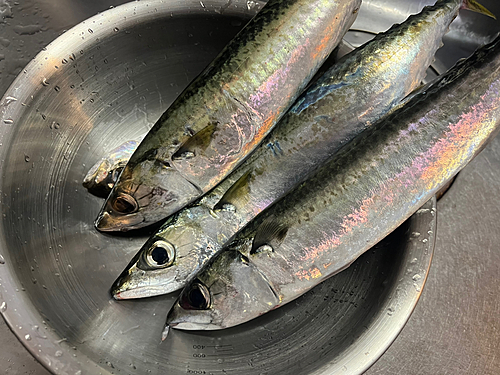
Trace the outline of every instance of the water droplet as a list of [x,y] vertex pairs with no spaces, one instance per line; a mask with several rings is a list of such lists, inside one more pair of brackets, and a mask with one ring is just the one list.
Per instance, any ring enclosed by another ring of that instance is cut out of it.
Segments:
[[117,28],[116,26],[113,30],[116,32],[120,31],[119,30],[118,26]]
[[0,264],[5,264],[5,260],[3,256],[0,254]]
[[5,301],[0,305],[0,312],[5,312],[7,309],[7,305]]
[[392,307],[391,307],[387,309],[388,312],[386,313],[390,316],[392,316],[395,311],[396,310]]
[[423,243],[427,243],[428,241],[428,239],[423,239],[422,241]]
[[422,234],[418,232],[413,232],[411,235],[412,238],[416,238],[420,236]]
[[60,87],[59,86],[55,86],[54,89],[57,93],[58,92],[60,91]]
[[13,102],[17,101],[17,98],[11,96],[7,96],[5,99],[5,105],[8,105]]
[[257,5],[255,1],[250,1],[252,0],[248,1],[247,2],[247,8],[248,10],[252,10]]
[[414,281],[417,281],[422,278],[421,277],[419,274],[415,274],[412,278]]
[[31,336],[28,334],[27,334],[24,336],[27,341],[30,341],[31,340]]
[[205,7],[205,6],[203,2],[201,1],[200,0],[200,4],[204,9]]
[[55,356],[57,357],[61,357],[63,354],[64,353],[60,350],[58,350],[57,352],[56,350]]
[[89,33],[93,33],[93,30],[89,28],[88,31]]
[[14,120],[12,119],[4,119],[4,123],[8,125],[10,125],[14,123]]
[[127,329],[123,331],[120,330],[120,334],[124,335],[125,334],[129,333],[135,330],[140,328],[140,326],[138,325],[136,326],[134,326]]
[[49,83],[46,78],[43,78],[42,83],[43,86],[48,86],[49,84]]
[[26,161],[24,162],[29,162],[30,160],[30,159],[29,155],[27,155],[25,154],[24,160]]
[[62,58],[62,64],[67,64],[68,62],[68,60],[64,58],[63,60]]
[[11,44],[10,40],[0,37],[0,44],[4,47],[6,48]]
[[409,263],[413,264],[417,262],[419,260],[417,258],[413,258],[411,262]]

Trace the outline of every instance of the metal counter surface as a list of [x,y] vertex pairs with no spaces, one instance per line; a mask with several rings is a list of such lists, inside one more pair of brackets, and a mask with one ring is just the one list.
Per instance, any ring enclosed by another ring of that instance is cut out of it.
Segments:
[[[420,301],[406,326],[391,347],[366,373],[370,375],[380,374],[439,375],[481,374],[488,375],[498,374],[500,370],[500,255],[498,243],[500,239],[500,205],[496,202],[500,194],[500,138],[497,137],[459,176],[450,190],[438,204],[438,220],[437,241],[431,270]],[[88,17],[124,2],[108,0],[0,0],[0,97],[24,66],[47,44],[67,29]],[[30,356],[1,318],[0,321],[0,374],[28,374],[41,375],[49,373]]]

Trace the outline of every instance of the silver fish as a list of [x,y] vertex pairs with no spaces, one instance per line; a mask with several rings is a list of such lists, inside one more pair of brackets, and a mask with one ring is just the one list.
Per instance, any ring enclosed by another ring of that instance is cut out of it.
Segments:
[[[140,141],[131,140],[126,142],[112,150],[111,152],[102,158],[94,165],[93,165],[84,178],[83,185],[92,194],[100,197],[107,198],[117,180],[119,175],[140,143]],[[343,39],[339,45],[320,68],[316,74],[319,78],[326,70],[325,66],[329,66],[354,49],[352,45]],[[314,83],[317,79],[313,78]]]
[[164,224],[157,233],[149,239],[113,285],[112,292],[116,299],[142,298],[171,292],[180,288],[239,230],[269,205],[281,197],[294,186],[305,179],[312,170],[326,161],[344,144],[369,126],[396,105],[409,93],[418,86],[441,43],[442,38],[461,6],[461,1],[442,0],[382,34],[361,48],[353,52],[331,68],[303,94],[262,145],[236,170],[213,190],[196,203],[182,210]]
[[336,158],[317,171],[315,175],[261,214],[235,236],[234,240],[197,274],[195,279],[185,288],[167,317],[167,325],[173,328],[191,330],[209,330],[226,328],[246,322],[293,300],[324,280],[346,268],[363,253],[391,232],[412,214],[468,163],[498,129],[500,124],[500,37],[494,43],[480,50],[467,60],[459,63],[423,93],[415,96],[405,105],[358,136],[338,153]]
[[107,155],[93,165],[84,178],[83,185],[91,194],[105,198],[108,196],[117,180],[119,175],[136,149],[140,141],[131,140],[126,142],[115,148]]
[[94,224],[100,231],[128,230],[143,227],[163,219],[207,192],[231,172],[262,140],[292,104],[327,57],[340,41],[355,19],[362,0],[270,0],[257,15],[225,48],[211,64],[189,86],[160,118],[141,143],[125,167]]

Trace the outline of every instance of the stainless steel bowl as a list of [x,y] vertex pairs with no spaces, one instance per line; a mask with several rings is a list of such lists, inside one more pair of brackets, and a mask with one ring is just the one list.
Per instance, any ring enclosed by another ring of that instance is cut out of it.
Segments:
[[[159,297],[145,300],[116,302],[109,297],[108,288],[146,238],[148,234],[120,236],[103,235],[94,230],[92,222],[102,203],[100,199],[88,195],[81,185],[82,178],[90,166],[112,148],[147,131],[167,106],[260,7],[263,3],[251,1],[158,1],[130,3],[102,13],[78,25],[54,41],[29,64],[7,91],[0,103],[1,185],[3,216],[0,232],[0,310],[20,340],[41,363],[56,374],[166,373],[171,374],[270,373],[361,373],[381,355],[403,327],[418,299],[429,267],[434,240],[435,206],[431,203],[372,251],[368,252],[349,269],[319,286],[296,302],[241,327],[214,333],[173,332],[167,341],[160,345],[160,336],[166,313],[176,296]],[[360,16],[348,38],[354,45],[371,33],[383,30],[432,1],[365,1]],[[493,34],[470,26],[467,18],[460,18],[433,68],[439,73]]]

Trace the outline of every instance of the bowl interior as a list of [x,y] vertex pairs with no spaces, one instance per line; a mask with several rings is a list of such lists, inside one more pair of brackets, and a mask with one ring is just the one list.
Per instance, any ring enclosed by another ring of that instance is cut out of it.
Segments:
[[[80,183],[90,166],[116,146],[146,133],[169,104],[262,6],[262,2],[232,1],[157,1],[127,3],[93,17],[65,33],[37,56],[19,76],[0,102],[1,186],[3,217],[0,228],[0,309],[15,332],[31,352],[53,373],[128,374],[166,373],[171,374],[267,373],[280,374],[293,370],[306,373],[360,373],[378,358],[401,330],[419,297],[430,264],[435,232],[435,202],[430,202],[394,233],[362,257],[347,270],[328,280],[296,301],[254,321],[232,329],[208,333],[172,332],[167,341],[159,344],[166,315],[177,295],[171,295],[141,300],[116,302],[110,297],[109,287],[153,230],[123,235],[105,235],[94,230],[93,221],[104,201],[87,193]],[[357,23],[360,30],[365,17],[382,2],[367,1]],[[357,33],[350,33],[351,41],[356,41]]]

